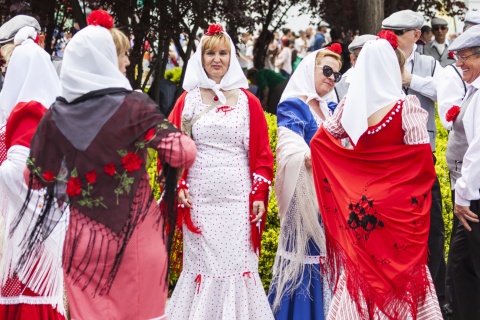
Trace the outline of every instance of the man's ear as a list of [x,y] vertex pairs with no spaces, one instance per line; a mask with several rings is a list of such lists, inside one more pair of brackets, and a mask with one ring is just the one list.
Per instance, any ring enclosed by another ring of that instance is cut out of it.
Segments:
[[414,31],[415,37],[414,41],[416,42],[420,37],[421,35],[421,30],[417,29]]

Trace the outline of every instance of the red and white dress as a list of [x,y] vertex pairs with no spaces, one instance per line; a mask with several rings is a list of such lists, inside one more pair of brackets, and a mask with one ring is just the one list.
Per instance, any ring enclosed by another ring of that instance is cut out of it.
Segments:
[[52,320],[65,318],[63,282],[63,271],[61,265],[61,255],[67,224],[67,215],[63,216],[59,221],[55,221],[55,227],[49,231],[49,235],[39,247],[38,255],[29,257],[21,271],[17,275],[12,274],[20,256],[22,240],[36,220],[33,209],[43,205],[42,201],[37,201],[44,190],[36,190],[25,214],[12,234],[9,233],[24,203],[28,188],[25,182],[24,171],[30,148],[30,141],[41,118],[47,109],[36,101],[18,103],[11,113],[5,127],[4,139],[0,142],[7,152],[7,156],[0,166],[0,214],[4,221],[4,228],[5,232],[2,249],[0,295],[0,319],[27,319]]
[[[442,319],[434,287],[427,265],[427,244],[431,195],[429,191],[435,175],[428,146],[429,138],[425,126],[427,114],[419,105],[418,98],[408,95],[404,100],[399,100],[378,124],[369,127],[359,139],[353,150],[345,150],[332,140],[348,137],[340,121],[343,111],[343,101],[334,116],[326,120],[323,127],[312,140],[312,157],[316,187],[326,228],[328,258],[330,268],[334,268],[338,278],[328,316],[328,320],[361,320],[367,316],[371,319]],[[315,153],[327,151],[331,151],[327,160],[315,158]]]
[[[258,257],[251,245],[250,203],[249,196],[252,189],[251,169],[249,155],[250,143],[255,137],[250,137],[250,124],[249,99],[245,93],[239,90],[238,102],[232,106],[218,106],[202,116],[193,126],[192,134],[197,146],[197,157],[187,176],[193,207],[191,214],[193,224],[201,230],[201,234],[193,233],[183,226],[183,269],[167,308],[168,320],[187,319],[251,319],[274,319],[258,273]],[[190,119],[210,106],[202,102],[200,91],[198,87],[186,94],[182,116],[186,119]]]

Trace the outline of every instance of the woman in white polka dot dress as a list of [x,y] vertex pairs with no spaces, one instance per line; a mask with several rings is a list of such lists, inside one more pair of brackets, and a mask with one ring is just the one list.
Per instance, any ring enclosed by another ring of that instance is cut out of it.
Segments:
[[183,269],[167,309],[168,320],[185,319],[225,319],[274,319],[258,274],[258,257],[261,234],[265,225],[265,214],[273,171],[273,156],[269,145],[267,124],[260,104],[257,98],[244,89],[249,86],[235,55],[235,48],[230,38],[219,25],[211,25],[201,41],[195,54],[189,61],[183,86],[187,91],[179,99],[170,117],[171,122],[182,126],[182,130],[191,133],[197,147],[197,158],[179,185],[178,197],[183,227]]

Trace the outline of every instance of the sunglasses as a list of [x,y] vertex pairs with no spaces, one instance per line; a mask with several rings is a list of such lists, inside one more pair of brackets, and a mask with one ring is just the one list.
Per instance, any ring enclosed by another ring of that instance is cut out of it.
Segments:
[[404,35],[405,33],[416,29],[405,29],[397,30],[389,29],[385,29],[383,30],[388,30],[393,32],[395,35],[400,36]]
[[322,71],[324,76],[328,78],[329,77],[333,75],[334,77],[334,82],[336,83],[340,81],[342,77],[342,74],[339,72],[334,72],[332,68],[331,67],[326,65],[322,66],[323,65],[319,65],[315,67],[322,67]]
[[448,28],[445,26],[436,26],[432,27],[432,30],[435,31],[439,31],[441,29],[443,31],[447,30]]

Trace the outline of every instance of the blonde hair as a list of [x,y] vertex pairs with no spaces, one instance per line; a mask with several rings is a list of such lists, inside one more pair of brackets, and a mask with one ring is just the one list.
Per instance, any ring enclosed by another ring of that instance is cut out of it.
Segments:
[[315,62],[315,65],[320,65],[322,60],[326,57],[331,57],[335,59],[339,64],[339,69],[343,68],[342,67],[342,60],[341,56],[329,50],[322,50],[317,53],[317,54]]
[[218,33],[211,36],[204,36],[204,37],[201,50],[202,50],[202,55],[208,50],[212,50],[220,45],[225,45],[228,49],[230,54],[231,47],[230,46],[230,42],[229,38],[226,34],[222,33]]
[[394,50],[398,60],[400,67],[401,72],[403,73],[404,67],[406,61],[406,57],[403,51],[399,48],[398,48]]
[[6,65],[8,65],[9,61],[16,46],[12,43],[8,43],[8,44],[3,45],[0,50],[1,55],[5,61]]
[[117,56],[119,56],[123,53],[125,53],[129,51],[130,47],[130,43],[127,36],[121,31],[119,29],[115,28],[111,28],[110,31],[112,35],[114,42],[116,48]]

